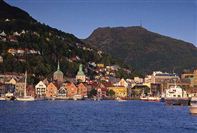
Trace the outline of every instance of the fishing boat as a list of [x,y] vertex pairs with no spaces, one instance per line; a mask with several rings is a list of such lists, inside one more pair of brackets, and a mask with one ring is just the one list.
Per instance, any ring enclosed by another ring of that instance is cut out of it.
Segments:
[[192,97],[190,103],[190,105],[189,109],[191,114],[197,114],[197,97]]
[[27,82],[27,72],[25,72],[25,81],[24,92],[24,96],[23,97],[19,97],[15,99],[18,101],[34,101],[35,100],[34,97],[30,96],[27,96],[26,92],[26,88],[27,84],[26,86]]

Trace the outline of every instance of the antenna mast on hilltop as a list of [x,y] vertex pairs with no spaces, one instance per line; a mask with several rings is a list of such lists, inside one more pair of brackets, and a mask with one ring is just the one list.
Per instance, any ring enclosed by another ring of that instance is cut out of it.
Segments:
[[140,27],[143,27],[141,18],[140,21]]

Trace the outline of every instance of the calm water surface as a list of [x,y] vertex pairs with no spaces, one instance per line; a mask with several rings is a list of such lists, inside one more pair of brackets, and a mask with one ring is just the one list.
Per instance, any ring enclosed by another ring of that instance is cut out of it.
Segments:
[[6,101],[0,101],[0,133],[28,133],[26,132],[35,133],[101,133],[167,133],[197,133],[197,116],[193,116],[189,114],[188,107],[178,106],[166,106],[162,103],[147,102],[139,101],[129,101],[125,102],[109,101],[44,101],[28,102]]

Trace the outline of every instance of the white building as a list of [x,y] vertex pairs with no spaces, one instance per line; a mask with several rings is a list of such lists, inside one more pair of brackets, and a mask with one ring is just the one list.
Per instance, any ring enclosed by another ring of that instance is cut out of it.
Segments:
[[158,83],[162,83],[166,81],[169,81],[167,82],[172,81],[176,80],[176,81],[180,79],[175,73],[165,73],[167,72],[164,73],[160,71],[156,71],[152,73],[154,74],[151,75],[151,83],[155,83],[153,84]]
[[1,36],[5,37],[6,35],[6,33],[4,31],[0,33],[0,37]]
[[118,82],[113,85],[116,86],[124,86],[126,89],[128,87],[128,83],[126,82],[124,78],[123,78]]
[[41,80],[35,87],[36,90],[35,90],[37,97],[45,97],[46,95],[46,86]]
[[143,78],[138,77],[134,77],[134,82],[137,83],[143,83]]
[[184,91],[181,87],[174,85],[176,86],[173,86],[168,89],[166,89],[166,93],[165,94],[166,98],[181,98],[186,97],[186,91]]

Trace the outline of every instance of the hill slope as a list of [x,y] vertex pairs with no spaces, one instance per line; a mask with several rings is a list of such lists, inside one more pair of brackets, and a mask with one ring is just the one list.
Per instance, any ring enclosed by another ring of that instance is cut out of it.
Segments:
[[173,72],[171,71],[179,72],[187,68],[191,68],[197,65],[197,48],[193,45],[189,43],[179,40],[168,37],[151,32],[146,29],[142,27],[137,26],[135,27],[117,27],[113,28],[107,27],[97,29],[86,39],[83,41],[97,48],[99,48],[109,53],[114,57],[116,57],[122,60],[126,63],[132,65],[136,69],[145,73],[149,73],[155,70],[159,70]]
[[78,65],[81,63],[86,66],[88,62],[104,62],[109,60],[108,56],[104,54],[99,54],[97,50],[93,49],[82,42],[78,38],[71,34],[60,31],[54,28],[52,28],[33,19],[29,14],[22,10],[18,8],[9,5],[1,0],[0,3],[0,54],[3,58],[3,62],[4,63],[0,62],[0,72],[22,72],[24,73],[27,68],[29,73],[31,73],[37,77],[40,77],[50,75],[57,69],[57,65],[58,59],[60,62],[60,67],[66,76],[75,76],[78,69]]

